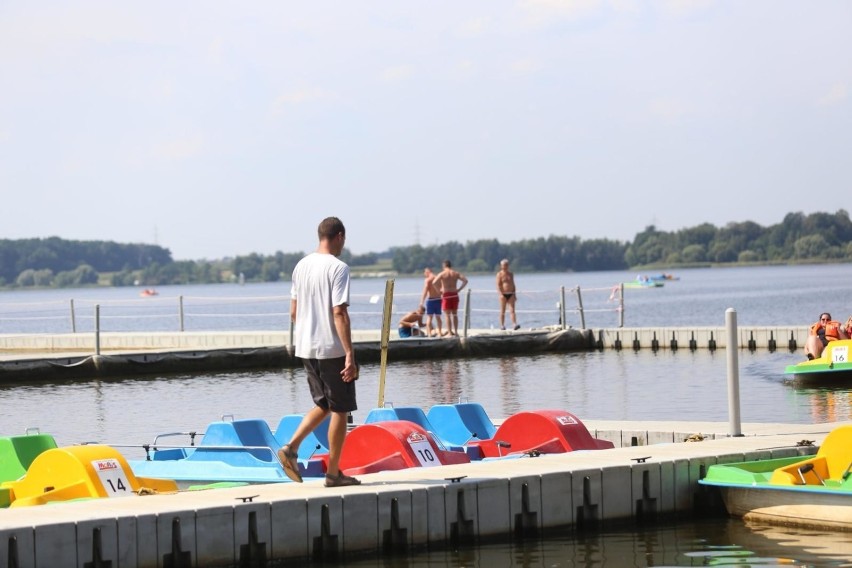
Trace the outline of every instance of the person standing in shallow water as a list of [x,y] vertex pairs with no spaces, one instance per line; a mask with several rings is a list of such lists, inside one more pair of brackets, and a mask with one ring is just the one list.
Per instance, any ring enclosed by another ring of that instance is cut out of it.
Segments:
[[516,290],[514,278],[514,274],[509,270],[509,260],[503,259],[500,264],[500,269],[496,275],[496,285],[499,296],[500,308],[500,312],[499,321],[501,330],[505,330],[505,314],[508,305],[511,320],[514,330],[521,329],[517,322],[515,309],[516,299]]
[[348,309],[350,298],[350,271],[348,265],[339,259],[345,243],[346,236],[344,224],[337,217],[328,217],[320,223],[318,229],[319,245],[316,251],[298,262],[292,274],[291,303],[290,314],[294,327],[295,355],[301,359],[307,375],[308,385],[315,405],[304,417],[289,442],[279,450],[278,455],[287,476],[293,481],[303,482],[298,466],[298,449],[303,440],[322,423],[327,416],[331,415],[328,432],[329,448],[329,460],[325,480],[325,487],[359,485],[360,481],[339,471],[339,462],[347,430],[347,415],[357,409],[355,386],[358,370],[351,338],[351,325]]

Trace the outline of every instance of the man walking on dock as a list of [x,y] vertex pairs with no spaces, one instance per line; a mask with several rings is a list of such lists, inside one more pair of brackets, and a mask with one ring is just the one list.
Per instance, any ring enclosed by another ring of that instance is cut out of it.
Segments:
[[348,265],[338,258],[343,250],[346,236],[344,224],[337,217],[328,217],[321,222],[318,228],[319,245],[317,251],[308,255],[298,262],[292,274],[291,303],[290,316],[294,326],[295,355],[301,359],[307,374],[309,388],[315,405],[304,417],[289,442],[279,450],[278,456],[288,477],[293,481],[303,482],[298,467],[298,448],[302,441],[331,414],[328,433],[329,447],[329,459],[325,482],[326,487],[358,485],[360,481],[339,471],[339,461],[347,430],[347,414],[357,409],[354,381],[359,377],[351,337],[351,325],[348,310],[350,295],[350,271]]
[[459,304],[459,292],[468,284],[468,279],[460,273],[452,269],[451,263],[448,259],[443,262],[443,270],[439,274],[435,276],[435,286],[439,287],[442,293],[442,309],[447,314],[446,319],[447,326],[450,336],[458,336],[458,317],[457,313]]

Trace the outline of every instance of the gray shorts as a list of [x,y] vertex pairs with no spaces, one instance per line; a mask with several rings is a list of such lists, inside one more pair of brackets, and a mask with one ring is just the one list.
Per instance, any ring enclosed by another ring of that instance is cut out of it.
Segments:
[[344,382],[341,376],[341,372],[345,366],[345,357],[329,359],[301,359],[307,374],[308,382],[313,401],[320,408],[334,412],[351,412],[357,410],[355,381]]

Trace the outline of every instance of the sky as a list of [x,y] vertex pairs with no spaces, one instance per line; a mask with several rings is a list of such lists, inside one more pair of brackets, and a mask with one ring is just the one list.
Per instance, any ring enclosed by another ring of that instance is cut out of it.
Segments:
[[504,243],[553,235],[631,240],[649,224],[668,232],[698,225],[750,221],[766,226],[780,223],[786,213],[848,210],[852,202],[852,6],[847,0],[607,1],[585,0],[347,1],[57,1],[1,0],[0,11],[0,239],[49,237],[156,244],[169,249],[175,261],[314,250],[317,224],[326,216],[340,216],[347,229],[347,247],[355,254],[386,251],[389,247],[496,239]]

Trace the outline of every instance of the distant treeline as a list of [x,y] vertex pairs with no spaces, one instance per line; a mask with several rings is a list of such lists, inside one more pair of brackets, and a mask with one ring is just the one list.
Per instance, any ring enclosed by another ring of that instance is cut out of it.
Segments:
[[808,215],[800,213],[788,213],[781,223],[765,228],[753,222],[730,223],[723,228],[718,228],[709,223],[673,232],[661,232],[650,226],[637,235],[625,252],[625,262],[631,266],[654,264],[735,263],[813,261],[839,261],[852,260],[852,222],[847,211],[840,209],[835,214],[815,213]]
[[392,268],[400,273],[414,273],[429,267],[440,270],[443,260],[450,260],[456,269],[468,272],[485,272],[497,270],[501,260],[505,258],[510,260],[513,271],[531,272],[612,270],[626,268],[625,255],[628,243],[604,239],[582,241],[579,237],[550,236],[546,238],[524,240],[503,244],[496,240],[471,241],[466,244],[453,242],[427,247],[415,246],[392,248]]
[[[395,247],[386,252],[353,255],[346,249],[341,257],[352,266],[380,270],[376,262],[391,257],[391,269],[401,274],[418,273],[425,267],[439,268],[443,260],[448,259],[462,272],[488,272],[497,270],[501,259],[508,258],[516,272],[618,270],[647,265],[668,266],[727,263],[835,261],[852,261],[852,223],[846,210],[833,213],[789,213],[780,224],[763,227],[751,221],[732,223],[720,228],[708,223],[672,232],[663,232],[650,225],[629,242],[605,239],[583,240],[579,237],[554,236],[503,243],[495,239],[425,246]],[[237,281],[276,281],[287,279],[304,252],[247,255],[213,261],[173,261],[169,250],[156,245],[125,244],[103,241],[70,241],[52,237],[44,239],[0,240],[0,285],[22,287],[37,286],[69,287],[101,283],[117,286],[210,283]]]
[[607,240],[582,240],[578,237],[569,238],[553,236],[502,244],[495,240],[474,241],[463,245],[454,242],[428,247],[413,246],[393,249],[393,268],[401,273],[413,273],[426,266],[439,267],[443,259],[450,259],[458,269],[473,272],[496,271],[502,258],[509,259],[515,271],[569,271],[616,270],[648,265],[667,266],[730,263],[836,261],[852,260],[852,222],[844,209],[833,214],[815,213],[807,216],[801,213],[789,213],[781,223],[765,228],[753,222],[731,223],[720,229],[708,223],[674,232],[664,232],[650,226],[636,236],[632,243]]
[[0,285],[37,286],[53,286],[64,287],[98,283],[98,272],[137,271],[155,264],[164,265],[173,263],[169,250],[155,245],[135,244],[122,244],[105,241],[72,241],[51,237],[43,239],[0,240]]

